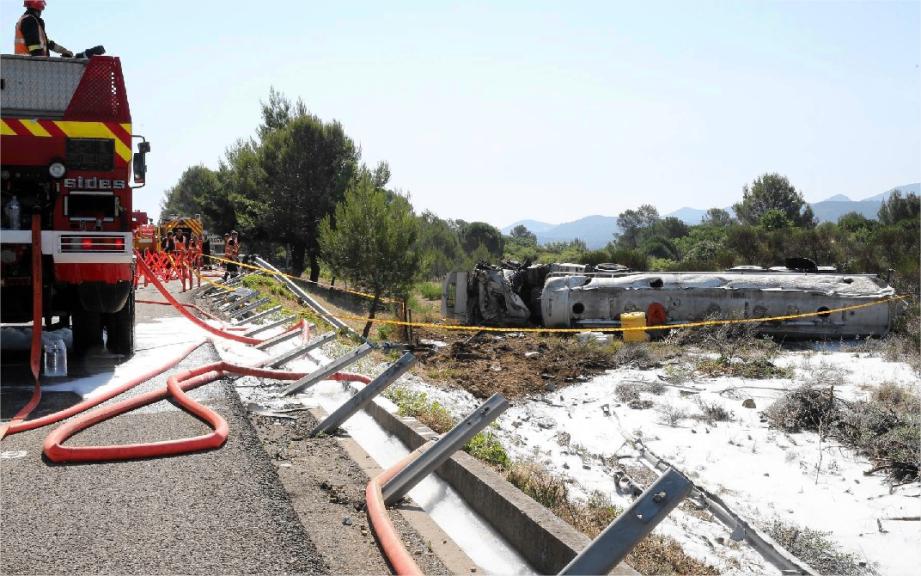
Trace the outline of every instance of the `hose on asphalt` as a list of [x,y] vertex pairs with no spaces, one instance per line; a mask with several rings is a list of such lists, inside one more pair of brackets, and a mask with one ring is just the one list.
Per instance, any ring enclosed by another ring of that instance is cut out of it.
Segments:
[[[133,397],[82,415],[54,430],[45,440],[43,448],[45,454],[52,462],[92,462],[125,460],[176,455],[218,448],[225,443],[228,433],[227,421],[211,409],[190,398],[186,392],[219,379],[228,373],[280,380],[297,380],[305,375],[301,373],[242,366],[220,361],[176,373],[170,376],[165,387]],[[75,434],[108,419],[170,397],[174,399],[180,408],[201,420],[213,429],[210,433],[183,439],[123,445],[66,447],[61,444]]]

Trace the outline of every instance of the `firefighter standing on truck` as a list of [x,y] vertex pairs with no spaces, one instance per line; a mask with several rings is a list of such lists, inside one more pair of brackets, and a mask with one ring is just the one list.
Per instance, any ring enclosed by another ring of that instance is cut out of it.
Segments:
[[74,55],[71,51],[49,39],[46,34],[44,22],[40,15],[46,6],[46,0],[25,0],[23,4],[26,10],[17,23],[15,33],[15,54],[19,55],[48,56],[50,50],[65,57],[73,57]]

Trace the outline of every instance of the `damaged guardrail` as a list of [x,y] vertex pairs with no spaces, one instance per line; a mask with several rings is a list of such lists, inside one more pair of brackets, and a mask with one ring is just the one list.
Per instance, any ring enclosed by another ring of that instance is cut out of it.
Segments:
[[354,336],[363,339],[358,333],[331,313],[299,286],[284,274],[268,262],[257,256],[254,261],[262,268],[272,271],[279,280],[283,283],[304,303],[312,309],[327,322],[339,330],[343,330]]
[[338,428],[349,418],[369,403],[392,383],[406,372],[415,363],[416,359],[411,353],[407,352],[371,382],[365,386],[314,428],[309,435],[314,436],[323,433],[328,433]]
[[464,446],[473,436],[495,420],[503,412],[510,406],[503,394],[496,393],[432,445],[433,446],[417,459],[408,465],[381,487],[385,504],[391,504],[406,495],[412,488],[449,458],[455,452]]
[[288,396],[311,386],[350,365],[371,352],[373,348],[371,344],[365,343],[344,355],[321,367],[312,373],[305,376],[294,383],[282,392],[282,396]]
[[561,575],[606,574],[623,560],[631,550],[651,532],[692,490],[692,484],[683,474],[670,467],[593,541],[560,572]]

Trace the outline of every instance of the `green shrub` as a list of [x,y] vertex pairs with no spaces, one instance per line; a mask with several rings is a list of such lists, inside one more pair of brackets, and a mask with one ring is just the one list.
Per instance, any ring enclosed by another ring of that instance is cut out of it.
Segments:
[[499,440],[491,430],[488,430],[477,434],[465,445],[464,450],[479,460],[485,462],[501,469],[507,468],[510,461],[509,456]]
[[417,290],[425,300],[440,300],[442,296],[442,285],[438,282],[422,282],[417,285]]

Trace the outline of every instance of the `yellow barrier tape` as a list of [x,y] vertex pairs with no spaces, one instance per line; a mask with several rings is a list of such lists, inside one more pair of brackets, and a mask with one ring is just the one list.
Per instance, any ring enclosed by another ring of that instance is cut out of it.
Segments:
[[204,280],[207,284],[225,291],[231,292],[237,289],[233,287],[224,286],[226,285],[219,284],[202,275],[198,271],[198,276],[199,280]]
[[[295,280],[306,282],[330,289],[355,295],[369,299],[373,299],[374,295],[345,288],[337,287],[332,285],[297,277],[295,276],[244,263],[239,261],[234,261],[210,255],[204,255],[205,257],[222,262],[235,264],[242,267],[264,272],[271,275],[279,275]],[[388,298],[382,297],[378,300],[383,303],[398,304],[403,304],[400,301]]]
[[[756,318],[710,320],[653,326],[625,327],[541,328],[525,327],[517,328],[444,324],[381,319],[373,319],[374,323],[427,328],[438,330],[461,331],[556,333],[601,332],[610,333],[621,333],[625,332],[691,328],[731,324],[758,323],[788,320],[821,316],[827,316],[835,313],[871,307],[894,301],[903,300],[908,296],[893,296],[882,300],[821,311],[770,317]],[[369,318],[348,316],[344,317],[340,316],[340,320],[367,322]]]

